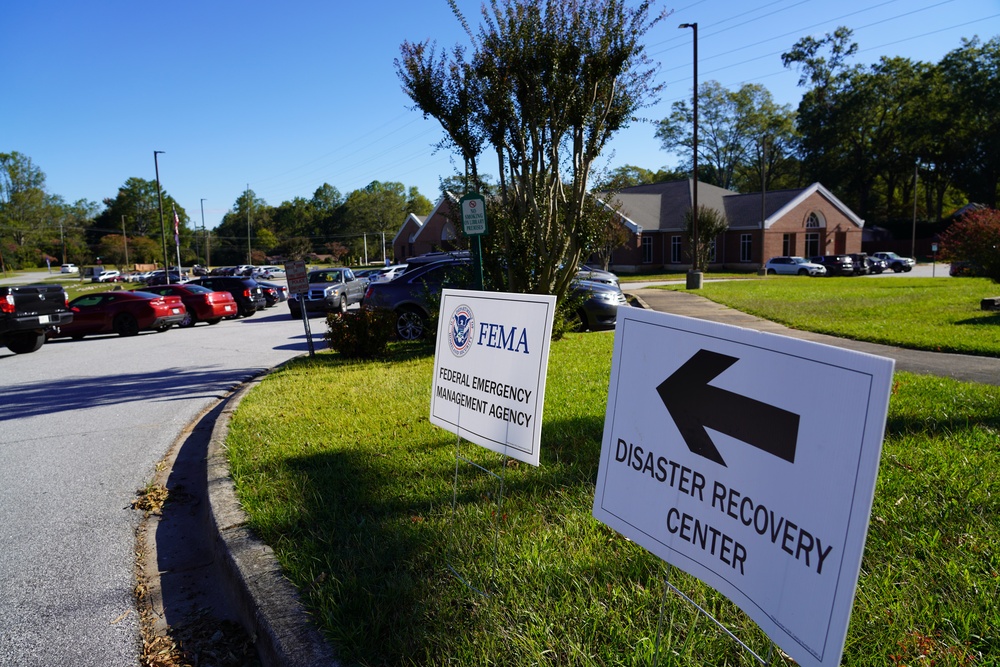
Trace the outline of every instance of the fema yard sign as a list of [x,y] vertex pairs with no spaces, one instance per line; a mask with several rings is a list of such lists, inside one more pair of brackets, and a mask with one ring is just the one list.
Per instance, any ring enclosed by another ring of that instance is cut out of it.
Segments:
[[547,366],[555,302],[555,296],[501,293],[446,289],[442,292],[432,388],[430,421],[476,444],[535,466],[539,465],[539,448]]
[[731,599],[801,666],[828,667],[840,665],[872,504],[894,366],[893,360],[771,334],[641,309],[619,309],[604,434],[593,512],[596,518],[663,559],[700,579]]
[[476,192],[472,192],[463,197],[460,201],[463,230],[465,234],[470,236],[487,234],[486,206],[484,197]]

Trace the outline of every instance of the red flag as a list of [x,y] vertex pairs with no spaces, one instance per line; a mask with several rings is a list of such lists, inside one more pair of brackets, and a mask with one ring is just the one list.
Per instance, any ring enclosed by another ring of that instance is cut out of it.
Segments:
[[174,223],[175,241],[175,245],[179,246],[179,218],[175,208],[174,210]]

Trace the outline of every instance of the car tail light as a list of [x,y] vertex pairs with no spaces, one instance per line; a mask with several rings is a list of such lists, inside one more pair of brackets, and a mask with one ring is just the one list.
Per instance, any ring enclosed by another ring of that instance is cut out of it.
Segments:
[[250,298],[251,296],[251,290],[248,288],[244,290],[243,295],[246,298]]
[[371,285],[370,283],[367,289],[362,300],[366,300],[369,299],[372,295],[373,289]]
[[3,301],[0,301],[0,312],[7,313],[16,313],[16,307],[14,303],[14,298],[13,294],[8,294]]

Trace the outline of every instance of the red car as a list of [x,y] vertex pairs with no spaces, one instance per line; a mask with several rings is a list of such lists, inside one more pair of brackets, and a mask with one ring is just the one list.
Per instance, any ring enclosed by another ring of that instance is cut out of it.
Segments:
[[177,325],[184,328],[192,326],[198,321],[205,321],[211,325],[217,324],[222,318],[236,316],[239,311],[237,303],[229,292],[212,290],[203,286],[195,284],[171,284],[144,288],[140,291],[166,296],[175,296],[181,299],[187,311],[187,317]]
[[77,340],[89,335],[116,333],[122,336],[133,336],[144,330],[166,331],[174,324],[180,323],[186,316],[186,310],[180,298],[173,296],[162,296],[150,293],[116,290],[81,296],[68,303],[73,315],[73,322],[47,334],[49,338],[70,337]]

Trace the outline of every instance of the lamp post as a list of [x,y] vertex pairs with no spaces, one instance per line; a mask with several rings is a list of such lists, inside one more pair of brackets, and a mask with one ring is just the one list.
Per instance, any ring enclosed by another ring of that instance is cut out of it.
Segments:
[[692,269],[687,276],[687,289],[698,289],[702,287],[703,276],[699,264],[699,250],[700,242],[698,226],[698,75],[698,23],[679,24],[679,29],[691,28],[693,32],[693,182],[692,205],[692,243],[693,247],[692,258]]
[[159,151],[153,150],[156,175],[158,205],[159,215],[161,226],[161,233],[163,256],[163,267],[167,281],[169,282],[169,277],[166,240],[165,229],[163,217],[163,213],[162,198],[158,168],[158,154],[166,153],[163,151]]
[[203,237],[205,246],[206,259],[205,257],[206,265],[206,270],[210,265],[208,249],[208,240],[207,233],[205,228],[204,215],[204,204],[205,198],[200,198],[201,216]]
[[913,216],[911,246],[911,257],[916,258],[915,247],[916,227],[917,205],[918,170],[921,158],[917,157],[914,169],[914,191]]

